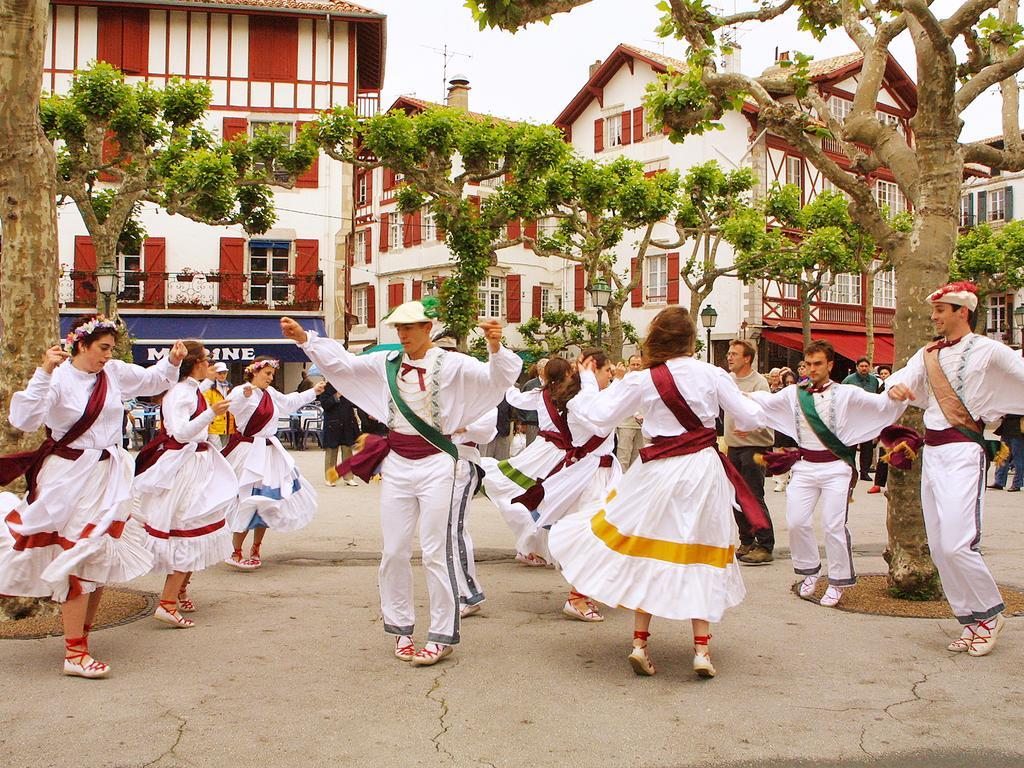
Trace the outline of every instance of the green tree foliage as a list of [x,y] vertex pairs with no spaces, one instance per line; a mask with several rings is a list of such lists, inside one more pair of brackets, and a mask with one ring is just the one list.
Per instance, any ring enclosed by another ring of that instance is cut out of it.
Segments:
[[67,95],[52,94],[43,100],[39,109],[43,129],[57,151],[57,198],[75,202],[96,249],[98,269],[114,269],[118,251],[137,249],[146,235],[137,219],[141,204],[148,203],[201,222],[217,225],[239,224],[249,233],[265,232],[275,221],[271,186],[289,187],[314,162],[318,151],[312,130],[304,131],[293,144],[282,131],[269,130],[228,142],[219,141],[202,123],[211,101],[211,90],[207,82],[172,80],[161,90],[146,83],[128,84],[122,72],[101,61],[76,74]]
[[[524,342],[524,350],[535,359],[556,355],[573,347],[585,348],[599,346],[597,340],[597,322],[586,320],[575,312],[559,311],[544,312],[540,318],[532,317],[519,325],[518,330]],[[627,343],[636,344],[639,340],[635,327],[630,322],[622,322],[622,331],[624,339]],[[602,345],[606,337],[602,333]]]
[[[448,327],[463,341],[477,322],[478,284],[496,260],[496,250],[516,243],[506,238],[507,223],[522,218],[534,218],[544,205],[546,194],[541,179],[567,159],[570,152],[556,128],[487,118],[451,108],[437,107],[412,115],[397,110],[359,121],[351,108],[338,108],[321,116],[316,125],[319,140],[329,156],[366,168],[384,166],[404,176],[398,196],[399,209],[409,214],[426,204],[432,212],[455,262],[452,276],[445,280],[441,290],[442,316]],[[474,188],[480,200],[470,199],[467,187],[492,179],[504,179],[498,192]]]
[[1014,221],[995,229],[986,224],[971,228],[959,238],[950,268],[950,280],[968,280],[976,284],[979,290],[979,327],[984,328],[987,299],[991,294],[1016,291],[1024,286],[1024,221]]

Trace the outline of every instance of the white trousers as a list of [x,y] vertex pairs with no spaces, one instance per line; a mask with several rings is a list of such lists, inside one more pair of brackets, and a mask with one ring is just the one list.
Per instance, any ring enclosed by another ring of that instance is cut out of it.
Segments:
[[[478,484],[476,468],[461,460],[459,474],[456,483],[456,499],[457,509],[453,521],[453,537],[456,562],[456,573],[460,603],[466,605],[475,605],[484,601],[485,596],[477,575],[473,542],[467,526],[470,505]],[[469,471],[463,471],[462,466],[466,465]]]
[[992,618],[1005,608],[995,582],[980,553],[986,472],[985,456],[979,445],[961,443],[939,446],[927,446],[924,450],[922,469],[922,505],[930,553],[939,573],[944,593],[958,621],[963,625]]
[[451,645],[459,643],[459,594],[456,547],[453,536],[470,466],[466,461],[455,462],[446,454],[442,453],[416,460],[405,459],[392,451],[382,465],[381,513],[383,548],[379,577],[381,603],[385,632],[396,635],[412,635],[415,628],[413,577],[411,562],[414,532],[418,530],[430,606],[430,626],[428,641]]
[[813,511],[820,501],[821,517],[824,530],[829,584],[836,586],[848,586],[857,583],[853,564],[851,536],[847,525],[849,490],[852,469],[843,461],[818,463],[801,460],[793,466],[792,477],[787,488],[787,522],[792,560],[795,572],[801,575],[817,575],[821,569],[821,561],[813,523]]

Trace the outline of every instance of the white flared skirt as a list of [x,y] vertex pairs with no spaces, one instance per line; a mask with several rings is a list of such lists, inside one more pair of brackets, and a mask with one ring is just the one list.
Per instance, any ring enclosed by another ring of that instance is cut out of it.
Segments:
[[[226,458],[235,475],[238,486],[238,503],[228,516],[228,525],[232,532],[243,532],[258,527],[264,527],[283,532],[296,531],[308,525],[314,517],[318,504],[317,493],[310,483],[300,474],[294,462],[276,439],[272,437],[261,444],[239,443]],[[258,467],[258,473],[252,468],[255,463]]]
[[661,617],[680,620],[697,618],[717,623],[727,609],[742,603],[746,591],[733,553],[736,536],[733,512],[734,491],[714,450],[710,448],[690,455],[633,464],[602,502],[561,519],[550,529],[548,545],[566,580],[579,591],[603,603],[642,611]]
[[[545,477],[565,456],[565,452],[542,438],[537,438],[519,454],[507,460],[499,461],[490,457],[483,457],[479,463],[485,473],[483,481],[486,494],[499,511],[518,542],[535,531],[535,519],[524,505],[511,501],[527,490],[515,479],[520,476],[533,480]],[[531,549],[518,551],[530,553]]]

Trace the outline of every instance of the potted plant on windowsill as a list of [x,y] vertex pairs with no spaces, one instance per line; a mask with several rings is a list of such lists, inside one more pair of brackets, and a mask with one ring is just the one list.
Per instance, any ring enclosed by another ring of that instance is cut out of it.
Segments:
[[196,275],[195,271],[187,267],[176,273],[176,280],[183,283],[192,282]]
[[223,277],[222,273],[218,272],[208,272],[204,274],[204,279],[209,283],[218,283],[222,282]]
[[270,281],[270,274],[263,272],[254,272],[249,274],[249,278],[252,285],[267,285]]

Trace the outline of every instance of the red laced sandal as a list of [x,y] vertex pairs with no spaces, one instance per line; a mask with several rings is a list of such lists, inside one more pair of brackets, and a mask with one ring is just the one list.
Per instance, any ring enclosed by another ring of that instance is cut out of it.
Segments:
[[255,570],[260,565],[249,559],[243,559],[241,548],[235,548],[231,556],[224,562],[237,569],[245,571]]
[[716,671],[711,661],[708,649],[708,643],[712,636],[710,634],[703,636],[694,636],[694,646],[695,654],[693,664],[694,671],[702,678],[708,679],[715,676]]
[[652,676],[657,672],[654,664],[647,652],[647,643],[650,633],[645,631],[635,631],[633,637],[633,648],[628,658],[628,660],[636,674],[642,676]]
[[248,562],[252,563],[254,569],[261,567],[262,563],[260,555],[260,545],[254,544],[251,548]]
[[88,650],[86,635],[76,638],[65,638],[66,652],[63,669],[64,675],[75,676],[90,679],[96,679],[108,677],[110,670],[110,666],[92,658]]
[[[575,591],[570,591],[568,598],[563,607],[562,611],[563,615],[576,620],[587,622],[602,622],[604,618],[597,609],[595,604],[590,601],[588,597]],[[577,603],[581,603],[585,610],[578,607]]]
[[428,642],[423,648],[416,652],[411,660],[412,666],[431,666],[453,653],[453,646],[433,642]]
[[416,653],[415,645],[412,638],[408,636],[400,636],[396,638],[396,644],[394,654],[399,660],[408,662],[412,660]]
[[194,602],[187,596],[187,588],[184,588],[178,592],[178,610],[182,613],[187,613],[194,612],[196,609]]
[[973,657],[979,657],[987,655],[994,649],[997,638],[1006,624],[1005,617],[1000,613],[994,617],[986,620],[976,622],[968,654]]
[[154,618],[161,622],[177,628],[190,628],[194,626],[194,622],[180,615],[177,610],[177,600],[160,600],[159,605],[154,614]]

